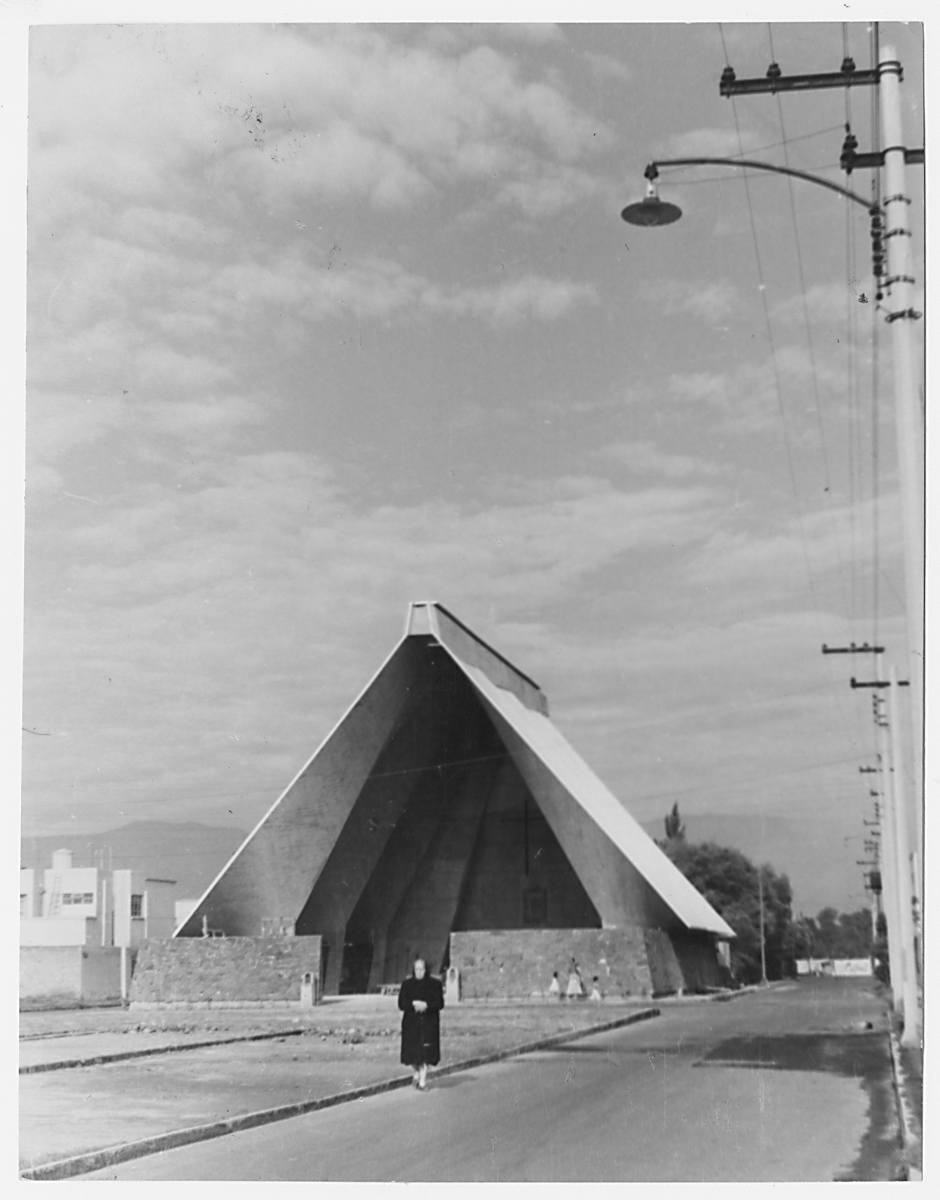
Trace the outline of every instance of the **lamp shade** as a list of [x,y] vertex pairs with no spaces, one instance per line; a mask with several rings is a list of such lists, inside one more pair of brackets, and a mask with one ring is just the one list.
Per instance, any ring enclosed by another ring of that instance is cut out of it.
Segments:
[[679,207],[671,203],[662,201],[655,195],[648,195],[641,201],[626,206],[621,213],[622,219],[630,224],[646,227],[664,226],[672,223],[679,219],[682,213]]

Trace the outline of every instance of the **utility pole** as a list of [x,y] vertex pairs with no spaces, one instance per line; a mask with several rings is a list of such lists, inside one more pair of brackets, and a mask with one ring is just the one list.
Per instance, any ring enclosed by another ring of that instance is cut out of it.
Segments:
[[903,985],[904,1025],[901,1040],[903,1046],[917,1046],[919,1042],[919,1010],[913,914],[914,895],[909,844],[907,813],[904,801],[904,789],[897,702],[898,684],[896,667],[892,666],[890,671],[889,708],[889,720],[894,770],[894,785],[893,789],[895,825],[894,843],[897,862],[899,917],[899,930],[905,953],[905,971]]
[[897,858],[895,848],[893,822],[893,772],[891,771],[887,727],[880,710],[880,697],[874,696],[873,704],[882,776],[882,792],[885,814],[883,829],[884,850],[882,871],[883,881],[883,900],[886,919],[890,970],[890,983],[895,1010],[900,1010],[903,1005],[903,986],[905,955],[900,934],[897,874]]
[[761,968],[761,983],[766,986],[768,982],[766,967],[765,922],[764,897],[763,894],[763,871],[762,866],[758,865],[758,874],[759,908],[760,938]]
[[[899,488],[902,509],[907,629],[907,670],[910,677],[915,791],[917,895],[922,896],[924,797],[923,773],[924,629],[924,440],[925,410],[915,352],[913,324],[923,315],[913,307],[915,285],[909,215],[911,200],[907,190],[906,163],[924,163],[924,151],[905,148],[901,112],[900,85],[903,70],[893,47],[885,45],[877,54],[877,66],[868,71],[859,71],[851,58],[845,57],[839,72],[785,76],[776,62],[771,64],[765,77],[737,81],[733,68],[726,66],[720,81],[720,95],[728,96],[875,85],[879,88],[882,147],[856,154],[857,141],[847,128],[841,163],[847,174],[858,168],[883,168],[883,200],[871,207],[877,286],[876,298],[891,330]],[[893,781],[889,781],[887,736],[879,716],[885,786],[886,815],[885,834],[894,842],[897,829],[907,825],[903,787],[896,801],[894,784],[900,781],[902,770],[897,707],[895,703],[891,723],[895,768]],[[913,969],[913,943],[898,928],[896,942]],[[896,857],[885,846],[885,867],[894,870]],[[904,881],[897,879],[891,900],[895,900]],[[912,1013],[906,1014],[905,1029],[910,1025]],[[873,26],[875,44],[879,26]],[[887,275],[884,265],[886,247]]]
[[[881,874],[881,850],[880,841],[881,837],[880,806],[876,798],[874,805],[874,813],[875,817],[874,821],[863,820],[864,826],[872,828],[872,842],[865,841],[865,845],[873,855],[872,870],[869,876],[869,887],[872,897],[872,939],[874,944],[878,937],[878,921],[881,911],[882,881]],[[860,768],[860,770],[875,770],[872,768]],[[879,796],[877,792],[871,792],[872,796]]]
[[909,211],[911,202],[906,185],[906,160],[901,119],[900,84],[902,71],[893,48],[886,46],[881,54],[879,68],[885,193],[882,205],[885,214],[888,273],[883,285],[891,308],[886,318],[891,327],[899,472],[899,487],[902,505],[905,558],[905,581],[908,634],[908,667],[912,688],[913,745],[919,858],[922,854],[923,735],[924,555],[924,411],[914,353],[913,322],[922,315],[913,308],[914,288]]

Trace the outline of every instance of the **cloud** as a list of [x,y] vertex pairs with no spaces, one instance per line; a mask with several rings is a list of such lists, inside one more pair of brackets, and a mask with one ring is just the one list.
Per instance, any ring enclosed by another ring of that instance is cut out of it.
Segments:
[[[775,530],[747,528],[718,528],[686,559],[684,571],[689,581],[698,585],[741,584],[757,581],[768,595],[807,587],[807,578],[827,587],[845,585],[844,573],[850,569],[868,576],[875,564],[893,562],[894,552],[886,553],[885,547],[899,547],[901,539],[900,508],[895,493],[873,505],[872,501],[858,499],[851,505],[829,504],[779,519]],[[879,532],[877,542],[873,534],[876,518]]]
[[[153,780],[157,795],[165,784],[167,817],[193,811],[173,792],[181,778],[217,788],[230,769],[249,796],[286,780],[284,755],[308,753],[313,729],[327,727],[381,658],[407,600],[436,594],[463,613],[495,605],[507,620],[526,611],[535,595],[551,605],[630,554],[693,544],[704,536],[711,493],[700,488],[663,488],[624,492],[589,477],[565,479],[548,493],[477,509],[445,504],[353,506],[335,475],[308,453],[281,452],[238,456],[192,469],[180,487],[142,483],[124,500],[76,506],[69,527],[40,527],[33,533],[27,646],[27,709],[33,722],[47,722],[85,765],[95,762],[94,776],[75,783],[80,802],[106,822],[113,796],[126,780]],[[27,795],[42,794],[63,764],[54,754],[51,761],[29,758]],[[255,747],[262,732],[281,756],[270,760]],[[144,741],[135,730],[144,712],[153,715]],[[278,726],[273,732],[266,708],[275,694]],[[133,815],[133,799],[124,789],[125,811]],[[206,763],[206,737],[216,749]]]
[[694,475],[715,476],[728,470],[702,458],[660,451],[653,442],[639,441],[612,443],[605,446],[598,452],[599,456],[617,461],[638,474],[651,474],[673,479],[687,478]]
[[[736,158],[742,155],[746,156],[760,145],[762,140],[760,133],[744,126],[740,131],[740,136],[737,128],[701,128],[677,133],[667,140],[663,150],[655,155],[656,159],[703,157]],[[675,180],[676,169],[667,169],[667,174],[662,180]],[[705,168],[695,168],[699,171]]]
[[[46,197],[36,216],[74,213],[82,191],[141,204],[178,200],[184,187],[229,190],[228,203],[237,204],[234,182],[266,206],[284,207],[304,197],[364,199],[380,209],[407,206],[461,178],[487,178],[497,166],[510,174],[521,159],[531,176],[533,157],[543,152],[568,164],[599,149],[611,135],[602,123],[577,109],[555,84],[529,77],[518,60],[479,43],[455,55],[404,43],[385,31],[359,26],[293,28],[235,25],[195,27],[127,26],[35,31],[33,65],[36,80],[31,108],[31,168]],[[549,31],[517,30],[528,41],[555,37]]]
[[494,202],[498,204],[510,204],[520,209],[528,215],[537,218],[552,216],[596,196],[602,192],[602,186],[596,178],[585,172],[564,164],[533,169],[528,177],[511,180],[502,185],[497,191]]
[[693,283],[680,283],[674,280],[661,280],[654,283],[650,295],[651,302],[660,307],[665,314],[672,316],[688,313],[704,321],[712,323],[725,320],[738,308],[739,300],[736,288],[727,280]]
[[551,280],[530,275],[495,287],[458,289],[449,295],[436,291],[426,293],[423,301],[430,309],[457,314],[464,314],[486,319],[496,324],[515,324],[526,317],[549,322],[557,320],[579,305],[599,303],[596,288],[592,285],[560,280]]
[[583,51],[583,58],[597,77],[620,82],[629,81],[632,77],[632,72],[620,61],[606,54],[589,51]]

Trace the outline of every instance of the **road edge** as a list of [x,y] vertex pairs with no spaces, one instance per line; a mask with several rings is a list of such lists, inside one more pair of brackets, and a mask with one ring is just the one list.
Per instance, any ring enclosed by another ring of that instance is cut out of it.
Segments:
[[[293,1103],[187,1128],[38,1165],[20,1171],[19,1178],[29,1180],[61,1180],[189,1144],[204,1141],[409,1086],[411,1075],[397,1077],[318,1099]],[[660,1015],[659,1008],[651,1007],[586,1029],[564,1032],[506,1049],[472,1057],[433,1071],[430,1078],[438,1078],[553,1046],[566,1043],[647,1020]]]
[[894,1088],[898,1113],[905,1167],[905,1178],[909,1181],[922,1181],[922,1134],[918,1128],[918,1123],[906,1096],[906,1087],[909,1081],[903,1065],[900,1043],[897,1033],[891,1030],[889,1036]]

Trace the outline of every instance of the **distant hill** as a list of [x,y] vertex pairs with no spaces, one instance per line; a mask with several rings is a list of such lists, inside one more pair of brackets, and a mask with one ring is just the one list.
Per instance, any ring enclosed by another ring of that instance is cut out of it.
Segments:
[[[811,916],[830,904],[840,911],[854,911],[871,903],[863,892],[862,871],[855,860],[862,857],[860,841],[846,839],[861,830],[836,819],[716,814],[682,815],[687,839],[694,842],[711,841],[740,850],[755,862],[765,862],[788,876],[793,892],[793,910]],[[663,820],[642,822],[647,833],[658,839],[664,836]]]
[[[845,842],[847,834],[859,832],[835,820],[716,814],[683,815],[689,841],[711,840],[740,850],[755,861],[765,861],[789,877],[794,893],[793,911],[813,915],[829,904],[842,911],[851,911],[869,903],[862,890],[861,868],[854,864],[861,848],[859,841]],[[152,877],[177,880],[175,895],[178,899],[200,897],[242,843],[247,833],[239,828],[140,820],[101,833],[28,837],[21,841],[21,865],[41,870],[51,865],[52,852],[60,848],[72,849],[74,866],[101,866],[140,870]],[[644,829],[655,839],[664,836],[662,819],[643,822]]]
[[73,851],[73,865],[77,867],[103,866],[107,868],[140,870],[150,877],[176,880],[175,896],[179,899],[200,897],[246,837],[245,831],[237,828],[208,826],[193,822],[177,823],[154,821],[137,821],[101,833],[28,837],[21,839],[21,866],[41,870],[51,866],[52,853],[60,848]]

